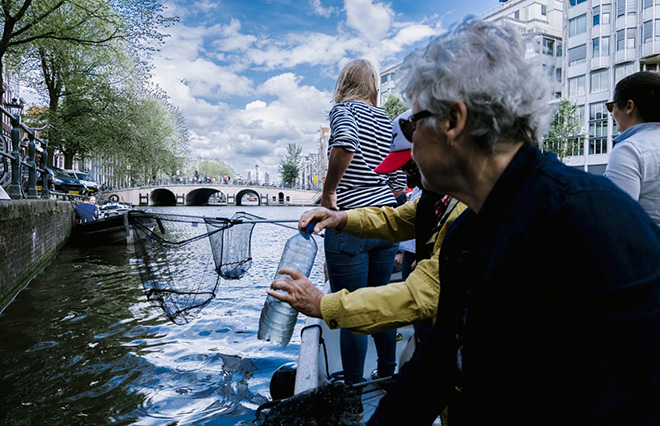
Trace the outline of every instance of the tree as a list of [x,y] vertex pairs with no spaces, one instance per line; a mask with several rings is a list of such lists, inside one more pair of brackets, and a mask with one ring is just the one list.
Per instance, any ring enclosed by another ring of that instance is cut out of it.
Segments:
[[282,183],[286,186],[290,187],[294,186],[299,175],[302,147],[292,143],[287,145],[287,152],[285,158],[281,160],[279,167],[279,172],[281,176]]
[[401,99],[391,94],[390,94],[385,103],[383,107],[391,120],[393,120],[399,115],[408,109],[404,104]]
[[553,114],[551,123],[547,132],[544,138],[542,146],[545,151],[553,151],[562,163],[565,158],[578,151],[580,142],[585,137],[580,119],[577,105],[568,99],[562,98],[556,105]]

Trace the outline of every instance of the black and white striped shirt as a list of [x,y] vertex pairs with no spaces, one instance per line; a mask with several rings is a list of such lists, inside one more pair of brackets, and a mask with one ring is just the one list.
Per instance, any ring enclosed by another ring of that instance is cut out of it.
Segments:
[[384,110],[361,101],[351,101],[334,105],[329,114],[331,134],[329,140],[328,155],[333,147],[340,147],[354,154],[352,161],[341,179],[337,188],[337,206],[341,209],[348,209],[371,206],[396,205],[392,190],[405,190],[405,174],[400,170],[389,175],[379,174],[373,171],[389,153],[392,137],[392,123]]

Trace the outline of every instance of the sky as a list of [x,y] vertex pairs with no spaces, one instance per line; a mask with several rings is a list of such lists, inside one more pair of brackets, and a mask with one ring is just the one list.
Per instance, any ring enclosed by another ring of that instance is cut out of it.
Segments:
[[179,22],[164,31],[169,35],[160,50],[153,55],[153,81],[167,93],[170,102],[183,112],[190,135],[189,147],[193,158],[202,157],[224,160],[238,175],[254,177],[257,165],[260,181],[267,172],[271,182],[280,182],[278,167],[290,142],[301,146],[303,155],[316,152],[321,127],[328,125],[327,118],[336,79],[343,65],[355,58],[368,58],[379,69],[427,43],[431,37],[441,33],[468,15],[478,15],[499,4],[498,0],[391,0],[169,0],[164,3],[166,15],[179,17]]

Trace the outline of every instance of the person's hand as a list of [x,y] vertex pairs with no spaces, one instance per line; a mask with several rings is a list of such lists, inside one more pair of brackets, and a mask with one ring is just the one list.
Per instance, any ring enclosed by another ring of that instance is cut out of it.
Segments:
[[338,211],[339,209],[336,203],[336,193],[334,192],[329,192],[323,191],[321,200],[320,201],[320,205],[328,209]]
[[[271,289],[266,290],[269,295],[290,304],[290,306],[299,312],[311,317],[322,318],[321,313],[321,299],[324,293],[319,289],[298,270],[294,268],[283,268],[277,273],[289,275],[292,279],[284,278],[279,278],[273,281],[271,285]],[[275,290],[281,290],[287,292],[285,293]]]
[[399,252],[396,253],[394,260],[394,265],[392,266],[399,268],[402,266],[403,257],[403,253]]
[[302,214],[299,220],[298,227],[299,230],[304,230],[309,223],[314,223],[314,232],[318,234],[322,230],[326,228],[340,230],[345,226],[347,219],[346,213],[341,211],[335,211],[321,207],[306,212]]

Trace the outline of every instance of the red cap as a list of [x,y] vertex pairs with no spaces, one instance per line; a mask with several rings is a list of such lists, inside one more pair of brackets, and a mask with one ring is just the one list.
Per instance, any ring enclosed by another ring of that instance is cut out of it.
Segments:
[[393,172],[399,169],[411,160],[411,148],[406,150],[394,151],[389,153],[385,158],[374,170],[377,173],[385,174]]

